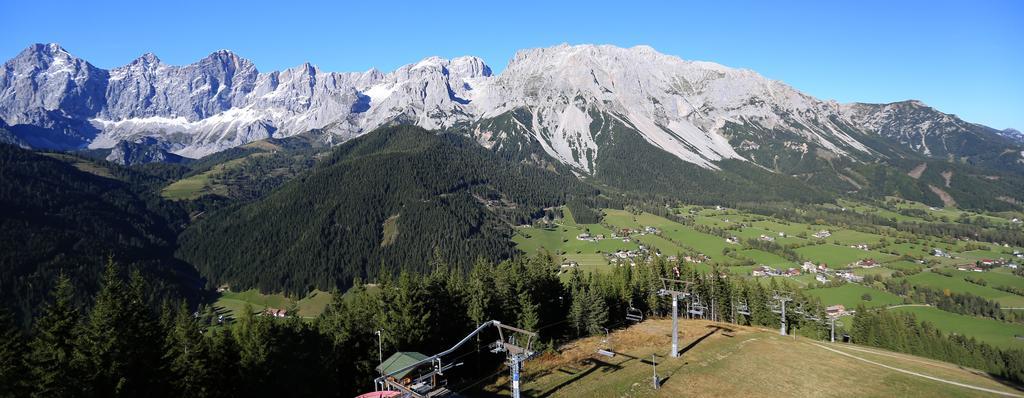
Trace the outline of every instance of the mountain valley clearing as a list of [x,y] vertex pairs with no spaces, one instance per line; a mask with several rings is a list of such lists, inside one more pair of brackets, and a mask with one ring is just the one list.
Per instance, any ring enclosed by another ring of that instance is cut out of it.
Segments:
[[[1024,396],[1023,391],[979,371],[947,363],[850,344],[832,344],[800,337],[779,336],[777,331],[697,320],[680,320],[680,345],[682,353],[678,358],[667,358],[671,340],[671,320],[648,320],[629,328],[613,332],[606,344],[604,335],[574,341],[560,348],[557,354],[546,353],[526,363],[523,378],[523,395],[533,397],[624,397],[733,396],[756,397],[809,396],[907,397]],[[509,377],[504,376],[472,396],[508,396]],[[652,389],[652,354],[657,355],[657,371],[662,384],[659,390]],[[616,353],[614,358],[596,354],[598,349],[607,349]]]

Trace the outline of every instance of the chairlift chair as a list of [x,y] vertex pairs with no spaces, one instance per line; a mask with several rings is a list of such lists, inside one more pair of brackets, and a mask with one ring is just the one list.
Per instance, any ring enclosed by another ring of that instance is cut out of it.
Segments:
[[699,316],[703,316],[705,311],[707,308],[701,301],[699,296],[693,293],[690,307],[688,311],[689,314]]
[[626,320],[633,323],[638,323],[643,321],[644,317],[642,311],[630,305],[630,306],[627,310],[625,317]]
[[748,305],[746,301],[740,301],[737,306],[737,310],[736,310],[738,314],[749,316],[751,313]]

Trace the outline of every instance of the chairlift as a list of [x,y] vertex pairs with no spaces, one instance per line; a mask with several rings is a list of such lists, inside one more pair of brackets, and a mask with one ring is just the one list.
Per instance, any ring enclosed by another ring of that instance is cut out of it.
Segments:
[[746,301],[740,301],[737,306],[737,313],[743,315],[747,315],[747,316],[751,315],[750,309]]
[[694,294],[691,303],[690,307],[688,310],[688,314],[699,316],[703,316],[705,311],[708,308],[704,305],[703,305],[698,295]]
[[634,323],[638,323],[643,321],[644,317],[642,311],[630,305],[626,312],[625,319],[630,322]]

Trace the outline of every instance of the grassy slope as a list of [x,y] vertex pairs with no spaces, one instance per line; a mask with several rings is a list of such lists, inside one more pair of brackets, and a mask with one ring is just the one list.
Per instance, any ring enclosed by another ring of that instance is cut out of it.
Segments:
[[[670,343],[670,321],[652,320],[612,334],[610,347],[621,355],[611,358],[593,355],[597,348],[602,347],[603,336],[584,339],[571,343],[555,354],[546,354],[527,363],[523,384],[523,396],[578,397],[628,397],[731,396],[759,397],[800,396],[852,396],[885,397],[897,396],[944,397],[980,396],[984,393],[898,372],[829,351],[814,344],[822,345],[891,366],[949,380],[1007,392],[1015,390],[987,376],[945,363],[875,350],[854,351],[860,347],[827,344],[800,338],[779,337],[775,332],[739,326],[727,334],[704,321],[683,321],[680,347],[691,347],[679,358],[665,358]],[[502,377],[483,392],[475,392],[473,396],[507,396],[508,377]],[[651,355],[658,355],[658,373],[663,382],[660,390],[650,388],[652,374]]]
[[[867,307],[876,307],[894,305],[902,303],[902,299],[891,293],[857,284],[848,283],[838,287],[806,290],[806,293],[812,296],[820,298],[823,305],[832,305],[841,304],[850,309],[855,309],[858,304],[862,303]],[[861,298],[863,294],[870,294],[873,299],[869,301],[863,300]]]
[[[225,194],[225,188],[213,183],[215,177],[222,174],[229,169],[241,164],[245,161],[246,157],[235,159],[214,166],[208,171],[185,178],[174,182],[165,187],[161,193],[164,198],[175,200],[191,199],[195,199],[205,194],[213,193],[220,194]],[[257,153],[249,156],[264,155],[264,154]]]
[[870,258],[880,262],[892,259],[891,255],[881,253],[874,251],[867,251],[853,248],[846,246],[842,246],[831,244],[821,244],[819,245],[808,246],[795,249],[799,254],[817,263],[825,263],[834,268],[840,268],[856,262],[860,260]]
[[925,286],[937,289],[949,289],[953,292],[970,293],[987,299],[996,301],[1005,307],[1024,307],[1024,297],[1005,292],[989,287],[977,285],[966,281],[958,277],[948,277],[936,273],[928,272],[924,272],[908,277],[911,284]]
[[952,313],[932,307],[900,307],[892,310],[914,313],[919,321],[929,321],[938,329],[948,333],[955,333],[970,336],[998,347],[1024,349],[1024,340],[1015,339],[1015,335],[1024,335],[1024,325],[1005,323],[990,319],[974,317]]
[[306,297],[298,300],[279,294],[262,294],[255,290],[240,292],[223,292],[213,306],[225,310],[236,318],[244,309],[246,304],[250,304],[255,312],[261,312],[266,308],[288,309],[294,306],[299,309],[298,315],[305,318],[316,317],[321,313],[331,301],[332,297],[330,293],[315,290]]

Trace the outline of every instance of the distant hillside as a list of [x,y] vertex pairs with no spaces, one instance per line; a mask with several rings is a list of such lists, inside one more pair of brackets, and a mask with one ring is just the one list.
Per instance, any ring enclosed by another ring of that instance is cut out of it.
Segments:
[[514,255],[511,226],[544,215],[544,208],[562,204],[573,198],[595,195],[570,174],[563,174],[502,158],[460,135],[432,133],[417,127],[403,126],[382,129],[340,146],[311,171],[288,182],[259,201],[217,212],[193,225],[182,235],[180,255],[217,283],[228,283],[237,289],[257,287],[265,291],[305,292],[313,288],[346,288],[355,277],[371,277],[402,268],[426,272],[434,258],[465,268],[477,257],[495,260]]
[[147,186],[157,185],[157,178],[108,164],[102,165],[68,155],[42,154],[0,144],[0,297],[25,316],[38,307],[60,273],[69,274],[81,298],[90,295],[96,290],[99,276],[108,258],[141,270],[162,294],[180,295],[189,293],[198,284],[198,276],[193,269],[173,259],[178,224],[184,221],[184,212],[179,208],[167,205],[146,190]]

